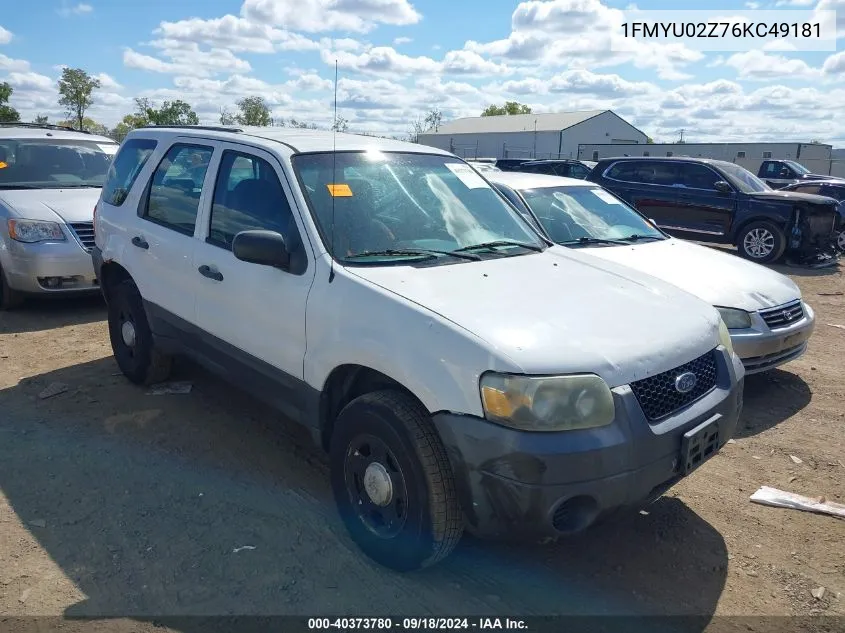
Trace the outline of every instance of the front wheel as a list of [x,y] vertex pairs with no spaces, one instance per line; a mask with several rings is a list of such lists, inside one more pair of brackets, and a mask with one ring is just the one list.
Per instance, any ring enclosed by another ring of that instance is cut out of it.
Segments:
[[399,571],[410,571],[431,565],[446,557],[459,542],[463,529],[463,520],[456,492],[453,474],[443,445],[434,428],[426,411],[410,397],[397,391],[378,391],[360,396],[347,405],[338,416],[330,449],[332,487],[340,515],[352,539],[370,558],[387,567]]
[[781,257],[786,248],[786,238],[782,230],[770,222],[758,221],[753,222],[742,228],[737,237],[737,246],[740,254],[747,259],[760,263],[772,263]]
[[841,230],[835,236],[834,243],[837,250],[841,253],[845,253],[845,229]]

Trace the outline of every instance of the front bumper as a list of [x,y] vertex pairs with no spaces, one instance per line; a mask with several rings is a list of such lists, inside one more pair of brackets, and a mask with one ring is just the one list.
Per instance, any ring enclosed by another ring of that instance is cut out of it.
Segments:
[[583,530],[601,517],[624,508],[636,507],[658,497],[683,476],[682,447],[684,434],[711,420],[718,426],[718,448],[724,445],[734,433],[741,410],[744,371],[738,359],[721,349],[717,356],[718,378],[716,387],[706,395],[673,415],[654,423],[649,423],[629,386],[613,389],[617,417],[612,424],[602,428],[555,433],[534,433],[515,430],[472,416],[442,413],[433,416],[434,423],[446,447],[469,530],[479,536],[535,538],[558,536]]
[[804,317],[786,327],[770,329],[757,312],[752,315],[752,327],[744,330],[734,330],[730,332],[732,343],[736,354],[741,358],[747,374],[760,373],[796,359],[805,353],[811,336],[815,327],[815,314],[811,307],[804,302]]
[[[9,239],[2,262],[3,269],[10,287],[24,293],[39,294],[96,293],[99,289],[90,254],[74,238],[61,242],[22,243]],[[61,280],[56,286],[51,280]]]

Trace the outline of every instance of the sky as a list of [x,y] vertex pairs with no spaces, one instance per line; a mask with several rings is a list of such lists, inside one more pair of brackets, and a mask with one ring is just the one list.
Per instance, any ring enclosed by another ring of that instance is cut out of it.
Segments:
[[845,148],[845,0],[684,1],[683,8],[733,11],[755,9],[838,10],[836,50],[798,53],[787,45],[756,45],[745,51],[703,51],[692,41],[659,42],[629,41],[622,51],[614,44],[623,10],[668,10],[679,7],[678,1],[548,0],[234,0],[32,0],[9,4],[0,15],[0,79],[14,87],[11,103],[26,121],[41,113],[53,121],[66,118],[57,97],[57,80],[64,65],[85,70],[102,81],[88,116],[111,127],[132,110],[134,97],[189,101],[204,124],[217,124],[221,107],[231,107],[243,96],[262,95],[275,115],[330,126],[333,116],[335,63],[338,68],[337,114],[348,120],[350,130],[392,135],[408,133],[414,121],[437,107],[446,119],[478,115],[489,104],[513,100],[530,105],[534,112],[611,109],[659,142],[674,142],[682,129],[687,142],[817,140]]

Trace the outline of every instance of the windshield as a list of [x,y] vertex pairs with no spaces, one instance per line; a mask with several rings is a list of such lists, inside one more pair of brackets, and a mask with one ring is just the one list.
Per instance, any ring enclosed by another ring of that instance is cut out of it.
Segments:
[[421,258],[420,249],[427,250],[429,259],[440,250],[437,259],[454,263],[468,259],[448,256],[449,252],[495,242],[483,256],[523,255],[545,247],[545,243],[494,189],[470,165],[450,157],[437,155],[367,151],[295,155],[293,163],[327,249],[335,258],[359,262],[370,253],[375,261]]
[[732,185],[744,193],[751,193],[769,191],[772,189],[768,185],[746,169],[738,165],[730,163],[719,163],[718,167],[724,174]]
[[784,161],[787,165],[791,167],[793,170],[799,174],[809,174],[810,170],[801,164],[794,161]]
[[0,189],[33,188],[102,187],[116,144],[82,140],[38,139],[6,139],[0,139]]
[[550,238],[557,243],[566,243],[592,239],[605,240],[621,240],[637,236],[641,238],[666,239],[664,235],[651,225],[629,206],[602,188],[585,186],[565,186],[524,190],[520,192]]

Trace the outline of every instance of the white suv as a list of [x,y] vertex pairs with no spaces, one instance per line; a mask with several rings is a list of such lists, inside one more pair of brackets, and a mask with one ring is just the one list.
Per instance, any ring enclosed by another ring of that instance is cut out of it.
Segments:
[[450,553],[465,527],[480,535],[556,536],[579,531],[619,509],[633,508],[656,497],[719,450],[733,434],[742,405],[743,370],[716,309],[680,289],[627,268],[548,243],[469,165],[447,152],[414,144],[326,132],[252,128],[154,127],[130,132],[116,157],[96,212],[94,261],[109,308],[110,337],[117,362],[130,381],[148,383],[166,379],[173,354],[187,354],[305,425],[330,455],[332,484],[340,514],[355,542],[372,558],[395,569],[409,570],[435,562]]

